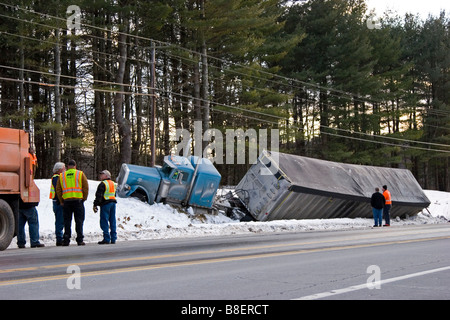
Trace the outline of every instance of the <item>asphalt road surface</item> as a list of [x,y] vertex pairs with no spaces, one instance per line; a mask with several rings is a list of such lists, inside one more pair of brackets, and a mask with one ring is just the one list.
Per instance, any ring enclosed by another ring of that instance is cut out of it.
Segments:
[[[395,300],[428,299],[449,300],[450,293],[450,223],[437,225],[405,226],[343,231],[327,231],[275,234],[262,234],[201,238],[118,242],[114,245],[87,244],[86,246],[50,247],[30,249],[10,249],[0,252],[0,299],[108,299],[201,300],[264,300],[328,299]],[[190,308],[176,311],[195,312],[210,312],[207,310],[195,310],[191,304],[185,304]],[[251,311],[265,312],[262,302],[258,309],[250,305]]]

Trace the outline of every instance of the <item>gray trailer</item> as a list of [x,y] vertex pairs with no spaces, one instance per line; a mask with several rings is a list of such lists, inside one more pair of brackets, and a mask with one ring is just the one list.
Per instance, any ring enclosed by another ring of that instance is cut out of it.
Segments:
[[242,203],[254,219],[262,221],[289,219],[314,219],[347,218],[372,218],[370,199],[376,187],[387,185],[392,197],[391,218],[414,215],[430,205],[429,200],[412,174],[410,170],[346,164],[275,152],[263,151],[258,160],[250,169],[236,187],[236,193]]

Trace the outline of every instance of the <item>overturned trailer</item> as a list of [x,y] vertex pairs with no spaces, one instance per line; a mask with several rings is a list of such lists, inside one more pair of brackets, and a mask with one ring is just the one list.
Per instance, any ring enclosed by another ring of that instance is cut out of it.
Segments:
[[386,184],[392,196],[391,218],[415,215],[423,209],[428,207],[430,203],[417,181],[409,170],[346,164],[275,152],[264,151],[236,187],[235,192],[254,219],[261,221],[288,219],[307,219],[354,218],[358,217],[371,218],[372,214],[370,199],[375,187],[381,187]]

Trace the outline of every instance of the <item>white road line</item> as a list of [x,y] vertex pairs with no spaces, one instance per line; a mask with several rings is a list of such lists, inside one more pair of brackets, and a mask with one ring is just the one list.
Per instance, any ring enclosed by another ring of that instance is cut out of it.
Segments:
[[448,267],[444,267],[425,271],[411,274],[383,280],[376,282],[368,284],[366,283],[341,289],[334,290],[326,292],[310,295],[298,298],[291,300],[314,300],[328,297],[332,296],[346,293],[363,289],[367,289],[371,286],[381,285],[384,284],[403,280],[415,277],[417,277],[429,274],[443,271],[450,270],[450,266],[446,266]]

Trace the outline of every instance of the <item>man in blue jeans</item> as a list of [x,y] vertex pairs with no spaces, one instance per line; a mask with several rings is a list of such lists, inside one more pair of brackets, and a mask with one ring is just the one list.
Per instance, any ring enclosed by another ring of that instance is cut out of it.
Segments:
[[381,227],[382,225],[382,216],[383,210],[385,203],[385,197],[378,191],[380,191],[378,187],[375,188],[375,193],[373,193],[371,199],[371,203],[374,219],[375,222],[374,227]]
[[37,203],[24,203],[20,198],[19,203],[19,208],[17,244],[19,248],[25,248],[26,241],[25,230],[25,224],[28,223],[30,240],[31,248],[44,247],[45,245],[40,243],[39,238],[39,228],[38,213],[36,209]]
[[57,183],[60,178],[60,174],[64,173],[66,171],[65,164],[61,162],[57,162],[54,166],[53,171],[53,175],[51,183],[50,194],[50,199],[52,199],[53,205],[53,211],[55,215],[55,226],[56,246],[62,246],[63,242],[64,216],[63,207],[60,203],[58,198],[56,195],[56,189]]
[[99,173],[99,178],[101,182],[98,187],[96,193],[96,197],[94,201],[94,206],[93,208],[94,212],[97,212],[97,206],[100,206],[100,226],[103,232],[103,240],[98,242],[98,244],[114,244],[117,238],[116,225],[116,187],[115,183],[111,179],[111,174],[107,169]]

